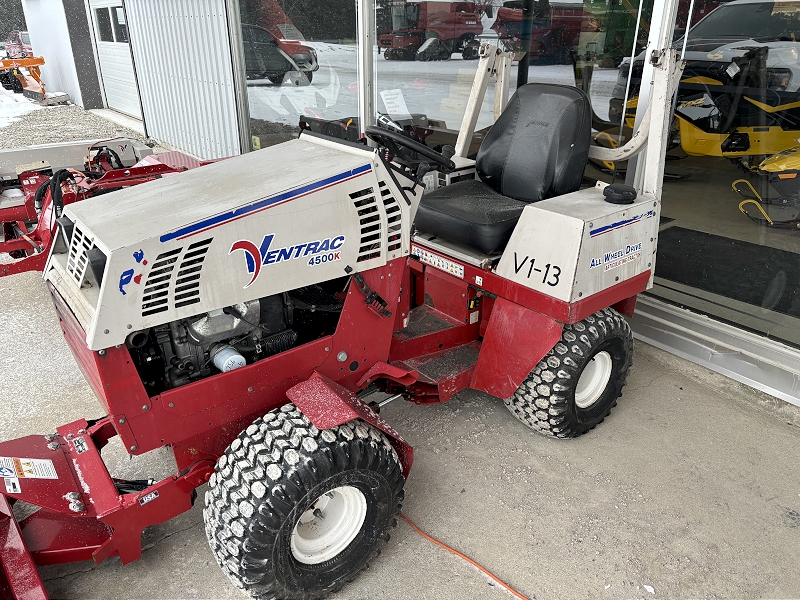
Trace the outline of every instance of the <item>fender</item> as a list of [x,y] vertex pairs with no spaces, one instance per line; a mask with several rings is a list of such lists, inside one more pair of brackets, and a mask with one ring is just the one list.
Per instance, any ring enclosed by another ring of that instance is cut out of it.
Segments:
[[473,389],[480,390],[504,399],[510,397],[526,377],[561,337],[563,324],[553,318],[498,297],[494,304],[470,386]]
[[310,378],[290,388],[286,393],[290,401],[319,429],[329,429],[356,419],[361,419],[385,433],[390,439],[400,458],[404,477],[407,478],[413,462],[413,448],[385,421],[353,392],[315,371]]

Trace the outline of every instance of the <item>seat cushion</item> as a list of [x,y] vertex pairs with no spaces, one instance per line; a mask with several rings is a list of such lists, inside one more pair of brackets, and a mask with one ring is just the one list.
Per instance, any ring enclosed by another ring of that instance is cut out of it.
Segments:
[[499,251],[506,245],[526,203],[501,195],[479,180],[465,180],[436,190],[423,196],[417,212],[414,224],[419,230],[480,251],[489,254]]

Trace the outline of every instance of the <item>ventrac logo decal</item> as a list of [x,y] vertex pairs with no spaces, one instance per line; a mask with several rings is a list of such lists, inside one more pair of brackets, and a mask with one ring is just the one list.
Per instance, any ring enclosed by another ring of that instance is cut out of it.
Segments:
[[340,260],[341,256],[341,248],[346,240],[344,235],[307,242],[293,246],[270,249],[275,234],[265,235],[259,247],[249,240],[241,240],[234,242],[230,249],[229,255],[238,250],[243,251],[246,262],[247,270],[251,275],[251,280],[243,287],[247,288],[257,280],[263,266],[301,258],[306,260],[309,266],[313,266]]

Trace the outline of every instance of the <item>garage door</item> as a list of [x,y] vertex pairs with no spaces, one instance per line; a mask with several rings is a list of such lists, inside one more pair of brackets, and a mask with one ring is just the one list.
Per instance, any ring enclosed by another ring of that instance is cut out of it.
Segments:
[[130,46],[127,20],[121,0],[90,0],[90,4],[95,31],[96,48],[107,105],[110,108],[134,117],[142,119],[138,90]]

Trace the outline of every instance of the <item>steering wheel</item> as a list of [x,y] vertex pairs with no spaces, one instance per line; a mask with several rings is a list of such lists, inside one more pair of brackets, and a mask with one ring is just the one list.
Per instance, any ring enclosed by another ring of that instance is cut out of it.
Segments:
[[[366,135],[381,146],[387,148],[399,163],[407,167],[411,168],[429,160],[434,163],[439,171],[443,173],[450,173],[456,169],[455,163],[444,155],[402,134],[374,126],[368,126],[364,129]],[[414,157],[408,155],[409,151],[418,156]]]

